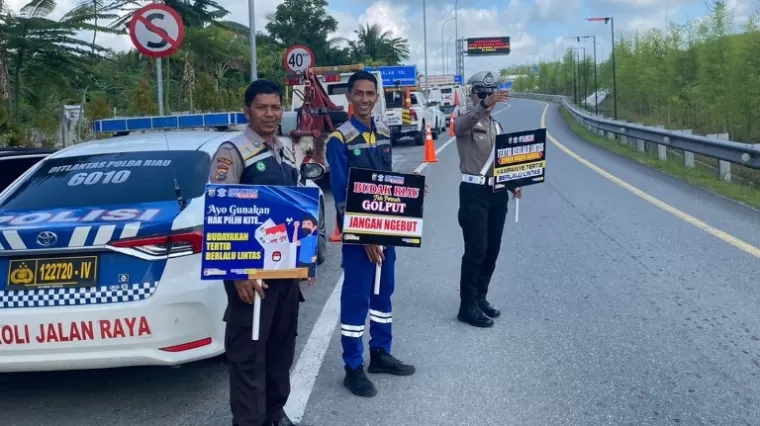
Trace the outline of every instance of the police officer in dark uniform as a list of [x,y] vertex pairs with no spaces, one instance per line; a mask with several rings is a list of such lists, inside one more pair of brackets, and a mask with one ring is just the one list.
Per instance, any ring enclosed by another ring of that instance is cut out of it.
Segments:
[[[230,402],[234,426],[289,426],[293,424],[283,410],[290,393],[290,369],[294,360],[299,304],[303,299],[297,280],[268,280],[260,285],[256,280],[224,281],[228,304],[224,318],[226,325],[225,348],[228,359],[230,379]],[[220,146],[212,159],[210,177],[212,183],[297,186],[299,175],[292,152],[284,146],[275,133],[282,117],[281,90],[274,82],[256,79],[246,90],[244,112],[249,124],[243,133]],[[252,340],[252,325],[254,292],[262,297],[259,340]]]
[[[454,127],[462,177],[459,190],[459,205],[458,220],[463,233],[465,246],[461,267],[459,320],[478,327],[491,327],[494,323],[493,318],[500,316],[500,311],[492,306],[486,298],[491,278],[493,274],[500,249],[503,231],[507,214],[509,197],[507,191],[494,191],[494,147],[496,134],[501,133],[501,126],[490,114],[496,104],[510,99],[508,92],[497,90],[502,80],[498,73],[483,71],[473,75],[468,82],[471,86],[472,110],[455,119]],[[511,191],[516,198],[521,198],[520,188]]]

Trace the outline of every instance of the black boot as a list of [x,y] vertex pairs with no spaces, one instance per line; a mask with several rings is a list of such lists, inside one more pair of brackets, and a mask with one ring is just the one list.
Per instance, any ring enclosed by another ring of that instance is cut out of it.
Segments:
[[298,426],[290,420],[286,414],[286,416],[282,418],[278,421],[272,423],[272,426]]
[[405,376],[414,374],[416,370],[414,366],[405,364],[382,349],[370,349],[370,364],[367,371],[374,374],[383,373],[401,376]]
[[363,397],[372,397],[376,395],[377,391],[373,383],[369,380],[364,371],[363,365],[354,370],[351,369],[347,366],[344,367],[346,372],[343,384],[355,395]]
[[492,306],[484,297],[478,301],[478,307],[482,310],[484,314],[491,318],[496,318],[500,316],[500,311]]
[[490,327],[494,325],[494,321],[490,318],[479,308],[477,304],[467,304],[469,305],[461,306],[457,317],[459,321],[467,323],[473,326],[484,328]]

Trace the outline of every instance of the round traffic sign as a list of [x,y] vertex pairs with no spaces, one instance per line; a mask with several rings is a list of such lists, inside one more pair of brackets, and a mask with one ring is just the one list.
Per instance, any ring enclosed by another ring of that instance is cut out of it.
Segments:
[[292,72],[302,72],[314,65],[314,56],[312,51],[307,47],[303,45],[295,45],[288,47],[283,57],[283,67]]
[[140,53],[146,56],[157,58],[161,58],[169,56],[179,48],[184,38],[184,26],[181,18],[175,10],[163,4],[150,4],[136,11],[129,24],[129,33],[133,44]]

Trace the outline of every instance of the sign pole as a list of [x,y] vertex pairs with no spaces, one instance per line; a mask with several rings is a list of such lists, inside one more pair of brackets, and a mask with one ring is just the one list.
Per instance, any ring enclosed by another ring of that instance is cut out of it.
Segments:
[[164,102],[163,83],[162,62],[162,58],[157,58],[156,61],[157,90],[159,115],[162,116],[164,115]]

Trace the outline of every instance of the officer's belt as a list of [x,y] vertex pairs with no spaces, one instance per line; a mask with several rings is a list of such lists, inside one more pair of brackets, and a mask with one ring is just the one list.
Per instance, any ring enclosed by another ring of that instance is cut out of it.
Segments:
[[480,175],[475,175],[463,174],[462,178],[462,182],[480,185],[494,186],[494,178],[490,177],[486,178],[485,175],[488,171],[488,170],[492,165],[495,159],[495,153],[493,149],[486,163],[480,171]]
[[463,174],[462,177],[462,182],[474,184],[479,185],[483,185],[494,186],[494,177],[488,177],[475,175]]

